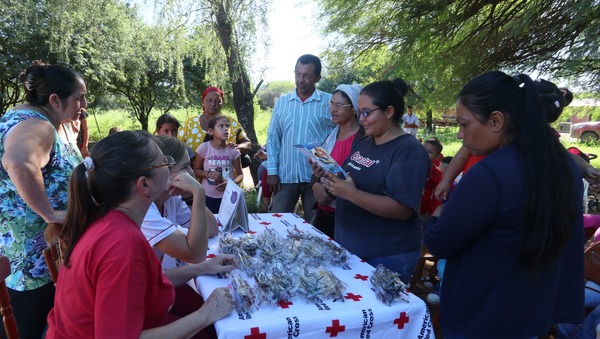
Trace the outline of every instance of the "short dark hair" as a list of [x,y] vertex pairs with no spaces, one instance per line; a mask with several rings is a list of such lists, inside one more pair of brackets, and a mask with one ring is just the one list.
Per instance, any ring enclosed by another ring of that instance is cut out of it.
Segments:
[[311,54],[306,54],[299,57],[296,64],[300,63],[304,65],[310,64],[312,63],[315,67],[314,72],[316,76],[321,76],[321,73],[322,67],[320,59],[316,56]]
[[394,113],[392,120],[396,122],[400,121],[404,112],[404,108],[405,104],[403,96],[400,90],[395,82],[385,80],[387,81],[379,81],[371,83],[364,87],[361,92],[361,95],[367,95],[371,97],[375,106],[385,110],[388,106],[392,106],[394,109]]
[[178,130],[180,127],[180,123],[177,118],[170,114],[163,114],[157,119],[156,124],[156,130],[159,131],[163,124],[167,124],[166,123],[175,125]]
[[[443,150],[443,146],[439,140],[435,137],[432,137],[428,139],[424,142],[434,146],[438,154],[441,154]],[[409,107],[411,107],[410,105]]]
[[74,93],[78,82],[84,82],[81,74],[69,68],[58,65],[50,65],[40,60],[36,60],[20,75],[19,80],[23,83],[25,90],[25,100],[32,105],[38,107],[45,106],[49,101],[49,97],[53,94],[57,94],[60,99],[65,99]]

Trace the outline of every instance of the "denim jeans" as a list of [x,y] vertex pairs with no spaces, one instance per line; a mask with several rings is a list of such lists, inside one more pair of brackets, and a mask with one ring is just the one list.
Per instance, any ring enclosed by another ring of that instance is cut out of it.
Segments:
[[375,267],[379,264],[381,264],[385,267],[400,274],[400,278],[405,284],[409,283],[417,264],[419,259],[421,255],[421,249],[411,252],[404,253],[390,256],[374,257],[363,258],[366,262]]

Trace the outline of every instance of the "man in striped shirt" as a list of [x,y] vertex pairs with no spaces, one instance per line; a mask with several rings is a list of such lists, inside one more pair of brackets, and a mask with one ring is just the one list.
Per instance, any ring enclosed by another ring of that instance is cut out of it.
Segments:
[[299,58],[295,67],[295,76],[296,90],[281,96],[274,107],[268,131],[267,143],[268,159],[267,165],[268,175],[267,182],[273,193],[271,212],[293,212],[300,196],[302,200],[305,220],[310,221],[314,218],[316,202],[309,185],[312,171],[304,155],[299,152],[293,145],[314,142],[322,143],[334,127],[329,110],[329,104],[332,98],[331,94],[317,90],[315,86],[321,79],[321,63],[319,58],[313,55],[307,54]]

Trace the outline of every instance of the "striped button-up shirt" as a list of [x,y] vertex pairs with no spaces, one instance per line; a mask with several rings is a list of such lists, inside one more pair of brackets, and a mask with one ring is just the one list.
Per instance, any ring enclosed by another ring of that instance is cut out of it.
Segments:
[[286,94],[279,98],[275,105],[268,130],[267,143],[268,160],[267,167],[269,175],[278,175],[281,183],[294,183],[309,182],[312,172],[306,157],[292,145],[313,142],[322,143],[335,126],[332,122],[329,107],[332,95],[315,89],[313,94],[303,102],[301,100],[295,91]]

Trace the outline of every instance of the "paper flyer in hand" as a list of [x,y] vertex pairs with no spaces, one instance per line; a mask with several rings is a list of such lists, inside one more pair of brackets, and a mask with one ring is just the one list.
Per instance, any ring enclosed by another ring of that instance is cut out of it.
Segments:
[[230,178],[227,183],[217,217],[223,228],[222,232],[231,232],[240,227],[244,232],[248,232],[248,214],[243,190],[232,180]]
[[324,170],[332,173],[337,176],[339,176],[344,179],[346,179],[345,172],[342,168],[330,155],[326,150],[317,143],[311,142],[312,143],[294,145],[298,150],[309,158],[313,161],[319,164]]

